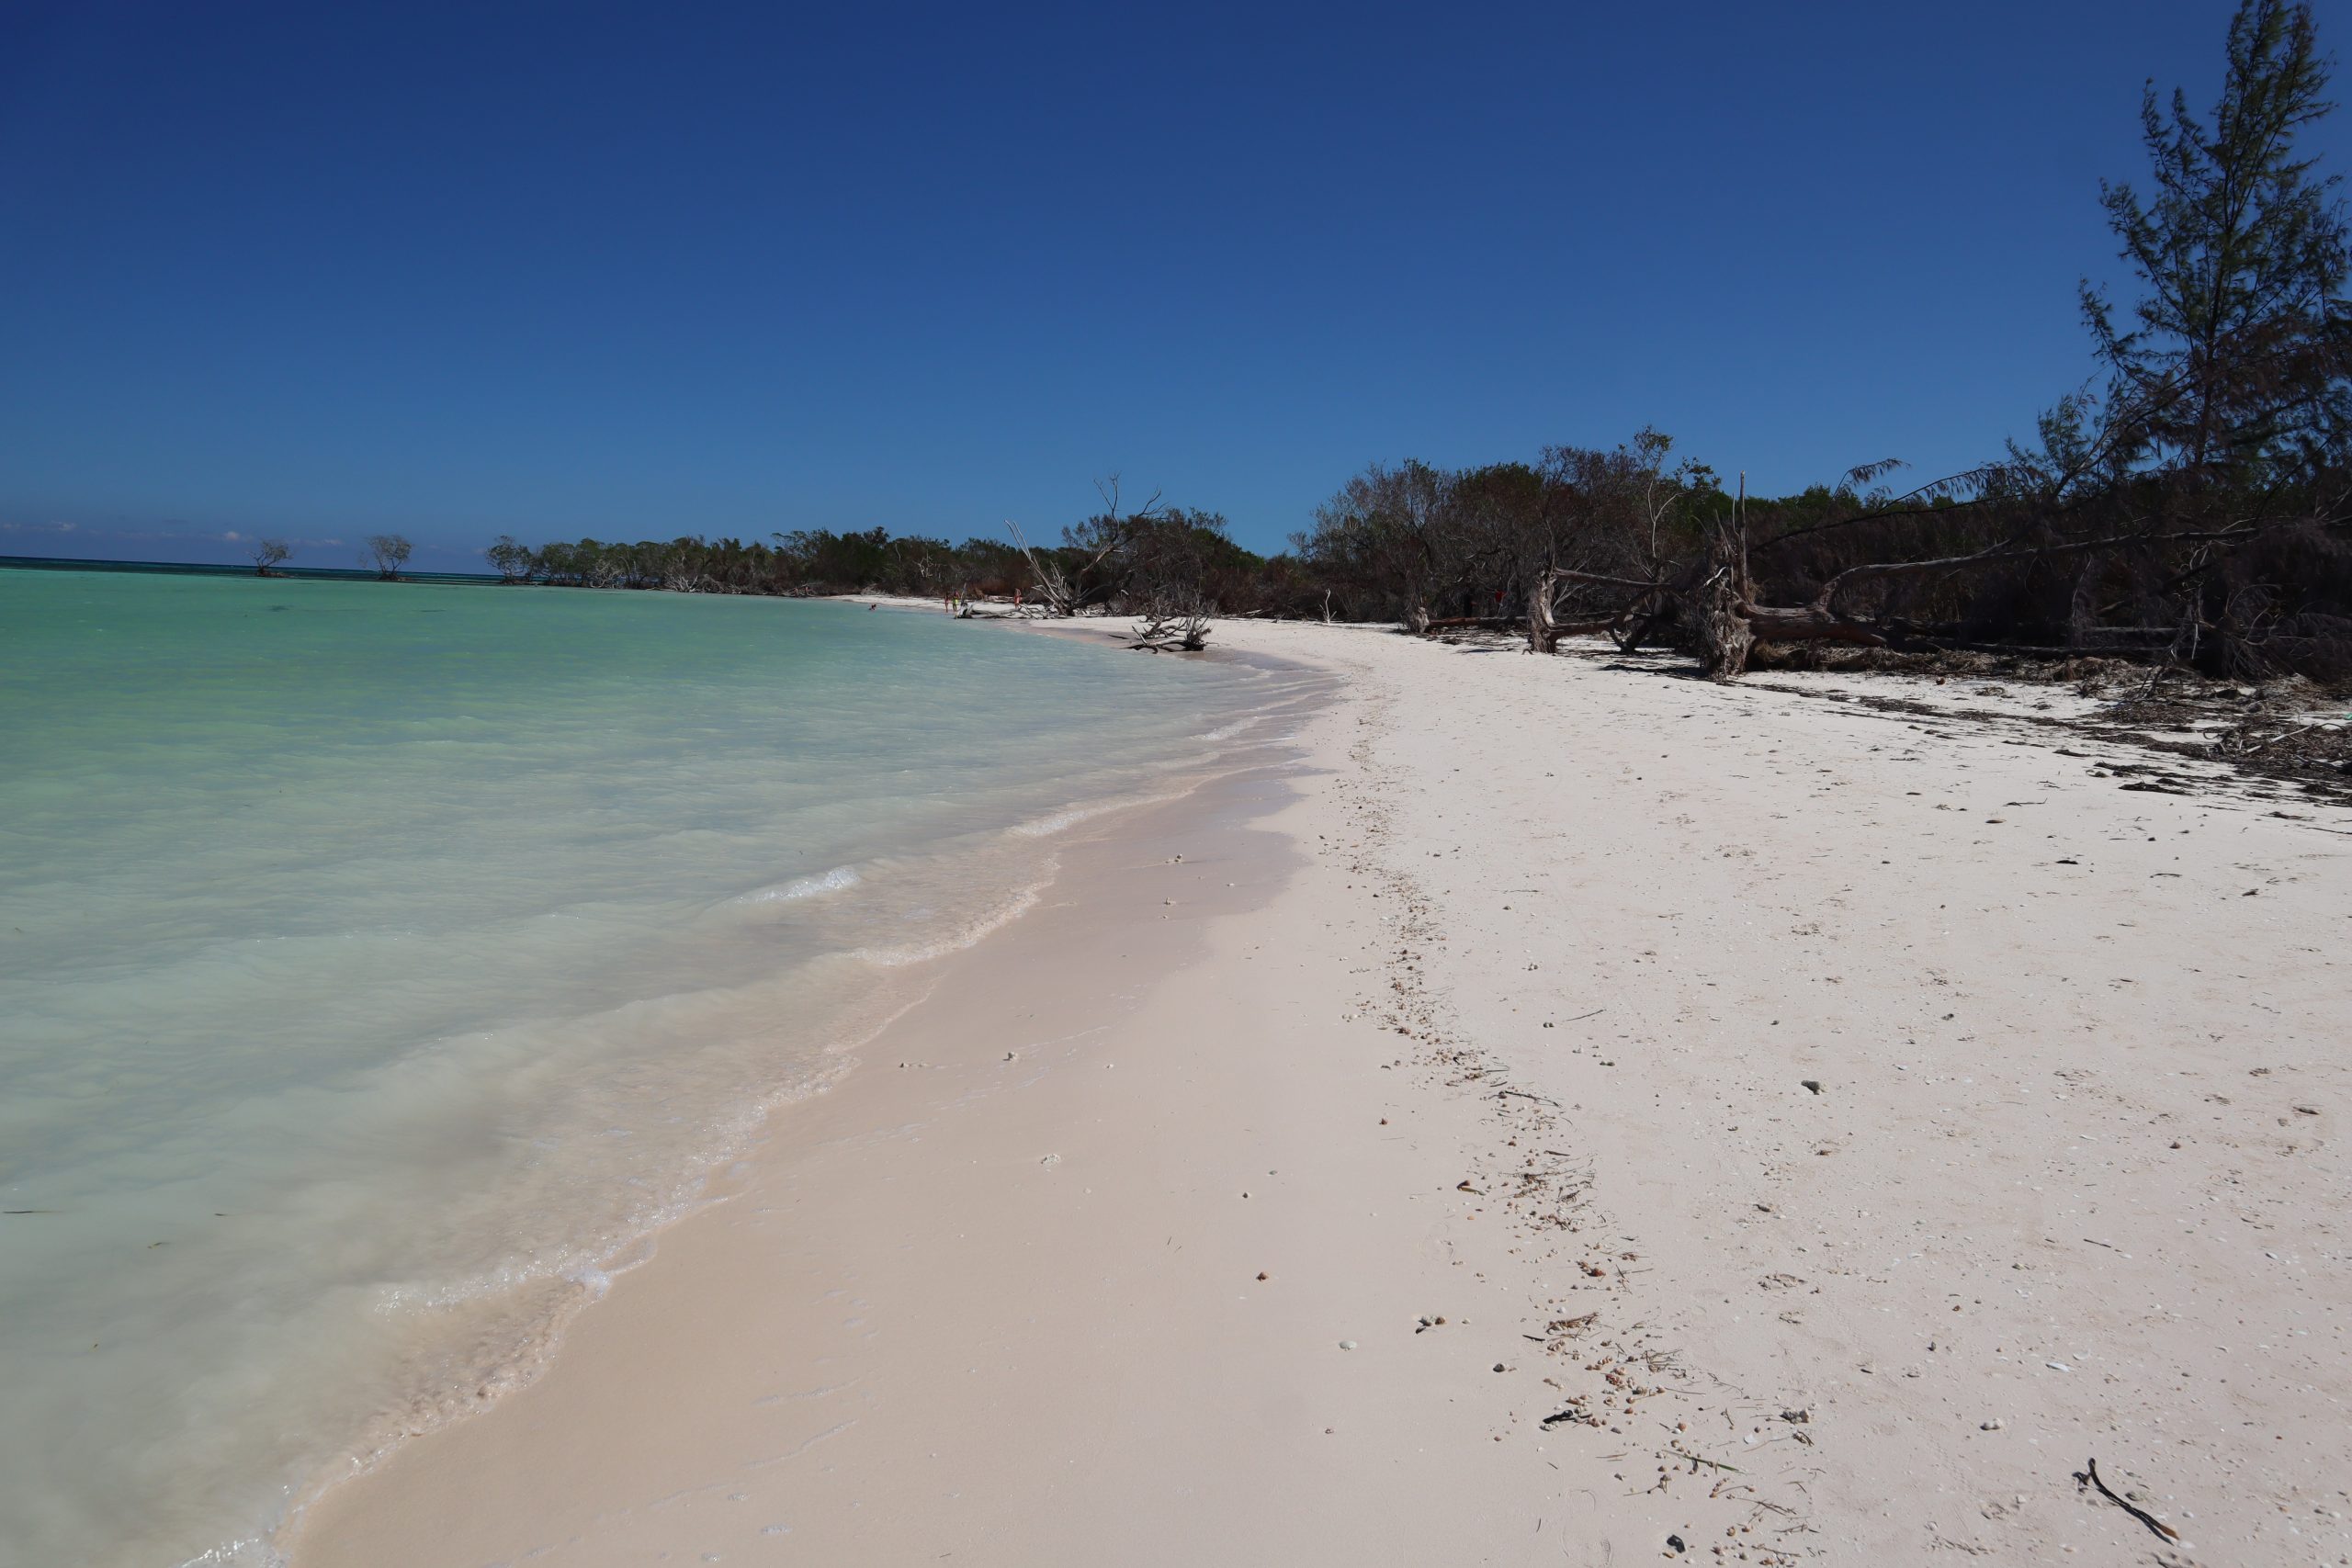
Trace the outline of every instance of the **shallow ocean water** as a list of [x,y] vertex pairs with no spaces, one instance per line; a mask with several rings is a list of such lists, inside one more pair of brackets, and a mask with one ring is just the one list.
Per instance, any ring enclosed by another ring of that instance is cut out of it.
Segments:
[[769,1107],[820,1088],[921,986],[923,963],[1018,913],[1051,874],[1058,835],[1093,812],[1170,792],[1285,702],[1284,676],[1236,664],[1149,658],[933,616],[775,600],[558,590],[0,571],[0,1564],[266,1562],[266,1533],[318,1476],[526,1372],[550,1330],[651,1227],[680,1211]]

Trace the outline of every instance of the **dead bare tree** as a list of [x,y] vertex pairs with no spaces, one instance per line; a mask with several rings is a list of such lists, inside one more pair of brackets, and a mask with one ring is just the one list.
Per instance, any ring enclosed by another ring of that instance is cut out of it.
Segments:
[[1736,509],[1731,520],[1717,524],[1712,539],[1709,573],[1702,588],[1702,622],[1704,637],[1704,665],[1711,679],[1727,681],[1744,672],[1753,640],[1752,623],[1747,614],[1753,595],[1745,504],[1745,476],[1742,472]]
[[1049,555],[1042,555],[1025,537],[1017,524],[1008,518],[1005,525],[1015,546],[1026,558],[1032,572],[1035,590],[1042,603],[1050,613],[1060,617],[1075,615],[1075,595],[1058,563]]
[[1031,567],[1040,599],[1049,615],[1074,617],[1081,609],[1104,603],[1117,587],[1112,569],[1137,529],[1161,520],[1168,513],[1157,491],[1143,506],[1128,511],[1122,509],[1120,476],[1114,473],[1095,482],[1105,509],[1074,527],[1066,529],[1060,551],[1041,550],[1027,540],[1017,525],[1008,519],[1006,527]]

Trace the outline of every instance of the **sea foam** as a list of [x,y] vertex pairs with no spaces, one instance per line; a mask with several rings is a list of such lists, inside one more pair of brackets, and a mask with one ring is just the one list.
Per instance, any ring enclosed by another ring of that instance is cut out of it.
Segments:
[[734,902],[748,905],[788,903],[843,891],[857,886],[862,879],[854,867],[843,865],[818,875],[797,877],[783,884],[761,888],[739,897]]

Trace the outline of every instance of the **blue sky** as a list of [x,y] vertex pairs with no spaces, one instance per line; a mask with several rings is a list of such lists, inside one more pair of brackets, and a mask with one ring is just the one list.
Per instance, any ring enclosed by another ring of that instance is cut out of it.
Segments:
[[[357,536],[394,528],[419,541],[418,565],[458,565],[493,536],[634,537],[882,525],[960,538],[1016,517],[1035,535],[1084,514],[1098,474],[1230,516],[1238,538],[1270,549],[1367,460],[1529,457],[1545,442],[1609,445],[1652,422],[1695,455],[1777,492],[1891,455],[1930,475],[1980,461],[2089,371],[2073,286],[2113,267],[2097,181],[2143,175],[2134,115],[2143,77],[2212,98],[2229,5],[1234,6],[928,7],[17,4],[0,10],[0,553],[232,558],[229,532],[303,540],[297,564],[346,565]],[[2352,4],[2318,7],[2323,40],[2352,47]]]

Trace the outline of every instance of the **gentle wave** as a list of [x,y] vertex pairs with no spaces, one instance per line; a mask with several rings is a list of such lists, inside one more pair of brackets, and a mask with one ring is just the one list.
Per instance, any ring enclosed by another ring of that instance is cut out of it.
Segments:
[[1162,804],[1183,797],[1183,791],[1172,791],[1114,799],[1106,799],[1072,807],[1013,825],[1008,832],[1023,838],[1045,838],[1054,836],[1080,824],[1106,815],[1136,807]]
[[931,940],[911,943],[854,949],[846,956],[876,968],[895,969],[927,963],[969,947],[1035,908],[1058,869],[1058,861],[1048,859],[1038,880],[1020,889],[994,908]]
[[757,905],[795,902],[846,890],[859,885],[862,879],[855,867],[843,865],[818,875],[798,877],[781,885],[758,889],[737,897],[731,902],[742,905]]
[[1262,715],[1252,715],[1212,729],[1200,736],[1198,739],[1207,743],[1219,743],[1235,739],[1248,731],[1261,721]]

